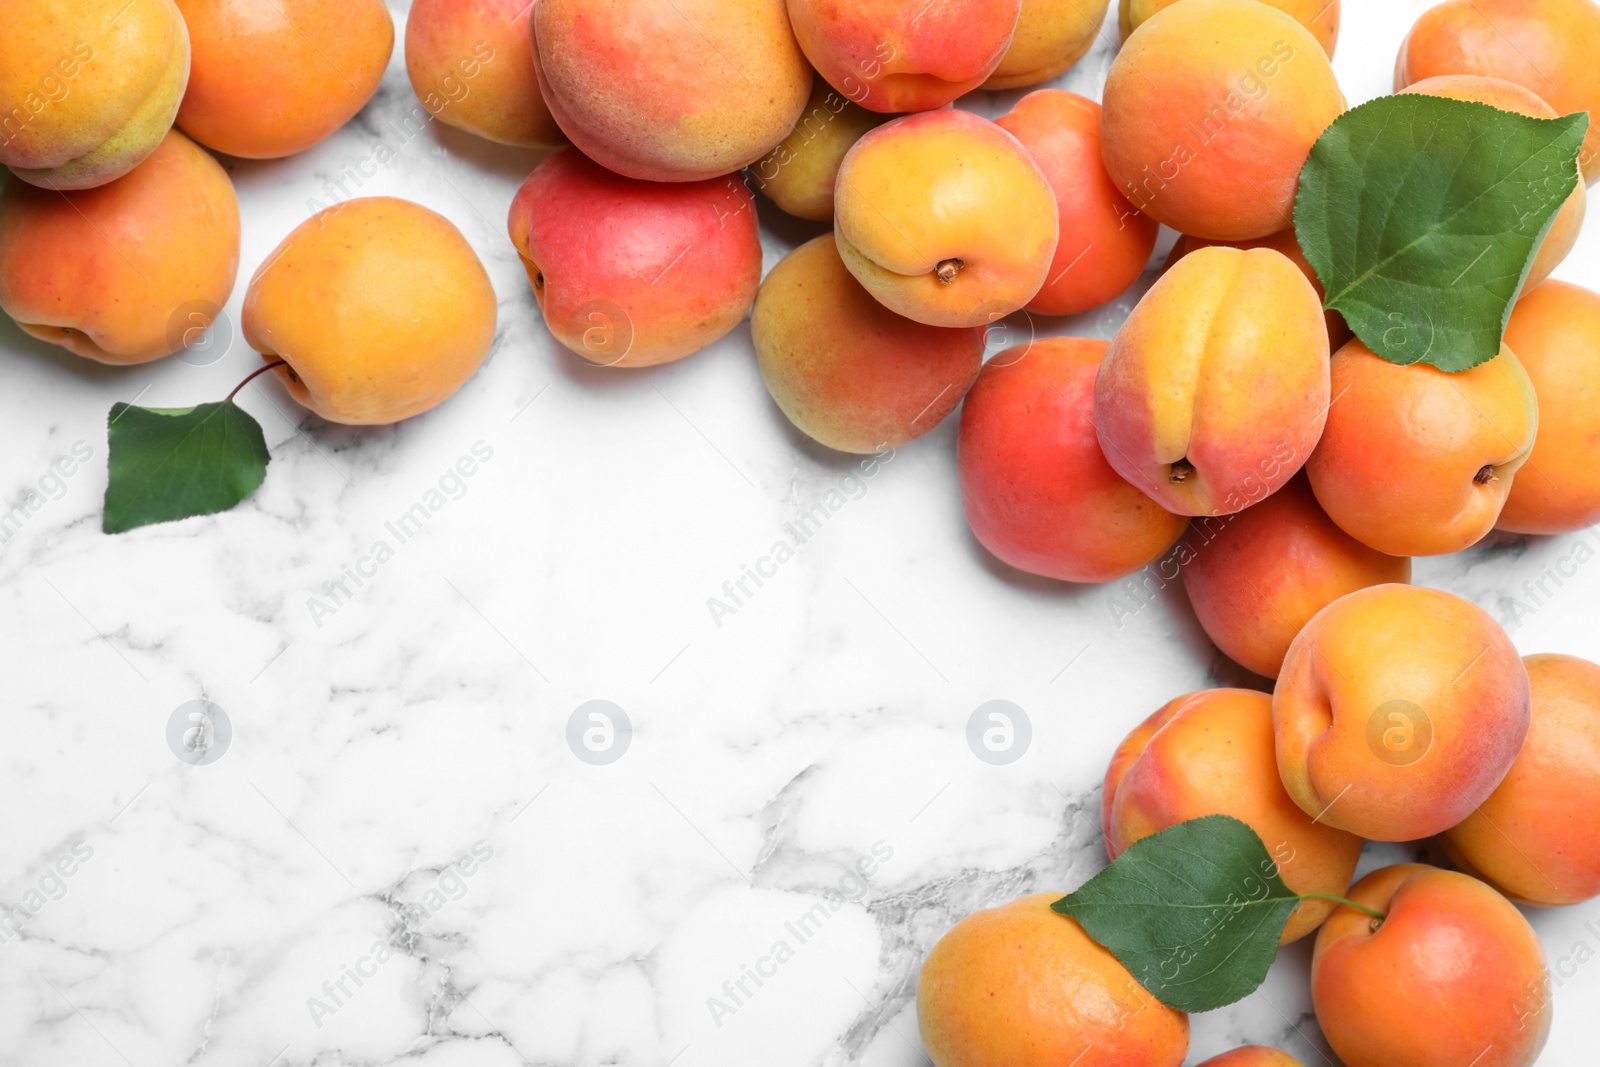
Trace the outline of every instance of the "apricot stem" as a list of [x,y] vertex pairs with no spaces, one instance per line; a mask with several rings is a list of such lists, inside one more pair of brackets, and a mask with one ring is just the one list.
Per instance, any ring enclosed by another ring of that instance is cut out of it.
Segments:
[[1475,476],[1474,481],[1478,484],[1482,485],[1487,484],[1493,480],[1495,476],[1493,465],[1489,464],[1482,467]]
[[1298,894],[1301,900],[1310,899],[1326,900],[1356,909],[1372,917],[1376,923],[1381,923],[1387,918],[1386,914],[1377,910],[1336,895],[1317,893]]
[[953,282],[964,265],[961,260],[952,258],[940,262],[936,268],[936,275],[941,284],[949,284]]
[[225,399],[224,403],[231,402],[236,395],[251,381],[260,375],[279,366],[287,366],[287,360],[279,359],[264,365],[251,373],[232,390]]
[[1189,477],[1195,473],[1195,467],[1186,459],[1180,459],[1169,466],[1169,481],[1173,484],[1180,484],[1187,481]]

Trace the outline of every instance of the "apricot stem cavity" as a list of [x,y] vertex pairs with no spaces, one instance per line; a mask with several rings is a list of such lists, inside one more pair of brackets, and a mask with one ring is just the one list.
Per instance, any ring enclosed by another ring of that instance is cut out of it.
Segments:
[[1169,480],[1171,484],[1181,484],[1187,481],[1195,472],[1193,464],[1186,459],[1181,459],[1171,464],[1169,471]]
[[1474,478],[1475,483],[1481,485],[1485,485],[1494,480],[1495,476],[1494,468],[1492,464],[1486,464],[1477,472]]
[[937,266],[935,273],[941,284],[950,285],[955,279],[964,265],[960,259],[951,258],[941,261]]

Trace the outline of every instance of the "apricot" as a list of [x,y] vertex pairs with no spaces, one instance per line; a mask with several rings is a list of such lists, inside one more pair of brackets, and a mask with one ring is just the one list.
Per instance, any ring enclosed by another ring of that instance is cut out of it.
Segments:
[[20,179],[45,188],[71,190],[91,188],[123,176],[156,151],[172,124],[189,78],[190,38],[182,16],[171,0],[38,0],[7,5],[0,40],[0,161]]
[[[1340,28],[1341,8],[1340,0],[1259,0],[1289,15],[1313,34],[1330,58],[1334,55]],[[1154,14],[1177,2],[1177,0],[1120,0],[1120,30],[1125,39]]]
[[1344,533],[1320,508],[1305,478],[1298,476],[1278,492],[1225,520],[1195,521],[1186,539],[1181,575],[1193,609],[1207,635],[1231,659],[1257,674],[1276,679],[1293,638],[1320,610],[1342,596],[1368,586],[1410,582],[1411,560],[1379,553]]
[[1211,247],[1181,258],[1146,294],[1117,333],[1101,367],[1095,391],[1095,421],[1106,458],[1119,473],[1171,511],[1189,516],[1234,513],[1278,490],[1301,466],[1321,435],[1329,398],[1327,336],[1320,301],[1297,266],[1275,251]]
[[418,99],[433,116],[449,125],[500,143],[521,147],[554,148],[566,141],[541,95],[531,53],[528,0],[414,0],[406,20],[405,57],[408,75]]
[[1535,92],[1560,114],[1589,111],[1591,120],[1580,158],[1580,167],[1590,185],[1600,178],[1600,68],[1595,61],[1595,42],[1600,39],[1600,7],[1591,0],[1447,0],[1425,11],[1401,45],[1395,72],[1396,91],[1420,80],[1447,74],[1483,75],[1513,82]]
[[1198,1067],[1304,1067],[1301,1061],[1283,1051],[1265,1046],[1251,1045],[1237,1048],[1203,1061]]
[[1316,139],[1346,106],[1325,52],[1314,36],[1291,17],[1256,0],[1184,0],[1157,13],[1132,33],[1111,67],[1104,91],[1104,156],[1108,171],[1134,207],[1183,232],[1212,240],[1235,241],[1267,236],[1292,224],[1292,210],[1300,172]]
[[799,430],[827,447],[846,452],[874,453],[898,446],[931,430],[959,404],[980,371],[986,335],[982,327],[952,329],[921,324],[894,314],[873,298],[846,269],[831,235],[823,235],[793,250],[768,274],[755,301],[750,330],[762,378],[773,400]]
[[1089,938],[1078,923],[1049,909],[1063,893],[1037,893],[967,916],[940,939],[921,966],[916,995],[918,1024],[924,1047],[935,1067],[1108,1067],[1179,1067],[1185,1056],[1189,1040],[1188,1017],[1155,1000],[1108,951]]
[[628,367],[648,366],[681,358],[710,344],[741,322],[750,308],[760,281],[762,257],[753,197],[737,176],[693,182],[661,183],[642,181],[610,172],[573,149],[563,149],[542,162],[519,189],[510,208],[509,229],[551,333],[570,350],[597,364]]
[[537,0],[532,15],[535,63],[543,96],[560,128],[587,157],[624,176],[653,181],[697,181],[728,174],[762,158],[789,134],[804,109],[812,86],[812,73],[791,31],[783,0],[672,0]]
[[1065,72],[1087,53],[1094,42],[1111,0],[1023,0],[1015,33],[999,65],[981,87],[993,91],[1019,88],[1048,81]]
[[956,327],[988,324],[1027,305],[1047,280],[1058,237],[1058,214],[1052,187],[1025,148],[1000,126],[966,111],[950,109],[902,117],[868,132],[850,149],[840,168],[836,192],[836,238],[845,264],[871,294],[897,313],[930,325]]
[[1503,781],[1475,812],[1443,835],[1442,843],[1457,864],[1520,902],[1544,906],[1570,905],[1600,896],[1600,824],[1593,815],[1600,806],[1600,666],[1575,656],[1548,654],[1524,658],[1531,685],[1531,720],[1527,739]]
[[1022,12],[1023,0],[852,0],[788,0],[789,16],[801,48],[818,73],[847,98],[869,110],[880,112],[913,112],[938,109],[980,86],[996,71],[1010,46]]
[[1452,553],[1476,543],[1493,528],[1517,474],[1533,447],[1540,414],[1534,389],[1518,358],[1506,346],[1493,358],[1466,371],[1449,374],[1423,362],[1401,366],[1378,357],[1359,340],[1352,340],[1332,356],[1331,370],[1333,402],[1321,440],[1306,466],[1318,502],[1339,527],[1371,548],[1393,555],[1425,556]]
[[1529,676],[1506,633],[1486,612],[1466,600],[1437,590],[1388,583],[1347,594],[1318,613],[1291,643],[1272,699],[1279,769],[1285,788],[1304,811],[1327,824],[1373,840],[1408,841],[1439,833],[1462,821],[1491,794],[1511,766],[1529,730]]
[[1519,911],[1492,888],[1469,876],[1420,864],[1400,864],[1379,869],[1360,880],[1348,895],[1351,900],[1384,913],[1381,923],[1355,908],[1341,906],[1320,929],[1314,952],[1311,976],[1313,1007],[1324,1035],[1346,1067],[1530,1067],[1548,1038],[1551,1016],[1549,976],[1539,938]]
[[1046,89],[1029,94],[995,123],[1018,139],[1040,168],[1055,195],[1060,235],[1045,284],[1026,306],[1027,311],[1049,315],[1077,314],[1105,304],[1127,290],[1144,272],[1159,233],[1159,223],[1137,211],[1121,194],[1103,166],[1100,141],[1101,105],[1074,93]]
[[0,306],[27,333],[104,364],[134,364],[160,358],[181,348],[212,321],[233,290],[240,251],[240,216],[234,189],[225,170],[200,147],[175,130],[167,133],[153,153],[126,175],[94,188],[63,193],[13,181],[0,194]]
[[[1218,242],[1181,234],[1168,257],[1164,270],[1195,250],[1220,244],[1239,249],[1268,248],[1281,253],[1297,266],[1311,283],[1319,301],[1325,300],[1325,289],[1300,247],[1295,229],[1291,226],[1268,236],[1244,241]],[[1353,335],[1342,315],[1338,311],[1326,310],[1324,316],[1328,329],[1330,351],[1335,351],[1350,340]]]
[[487,354],[496,330],[497,300],[484,267],[461,233],[447,219],[415,203],[392,197],[355,198],[319,212],[292,231],[257,270],[246,292],[241,323],[245,340],[268,361],[282,359],[289,365],[275,370],[293,398],[328,421],[350,424],[389,424],[428,410],[445,400],[472,376]]
[[1554,534],[1582,530],[1600,521],[1600,425],[1594,414],[1600,407],[1600,294],[1565,282],[1550,280],[1529,292],[1514,305],[1505,335],[1505,346],[1515,351],[1535,390],[1540,420],[1526,468],[1514,481],[1497,522],[1499,529],[1528,534]]
[[[1557,119],[1557,112],[1531,90],[1501,79],[1470,75],[1440,75],[1415,82],[1400,91],[1481,103],[1503,110],[1536,118]],[[1526,292],[1539,285],[1570,252],[1576,242],[1586,214],[1586,189],[1580,173],[1578,182],[1557,213],[1536,252],[1523,283],[1522,291]]]
[[293,155],[325,139],[352,118],[376,92],[393,50],[394,26],[383,0],[176,0],[186,19],[193,44],[193,69],[177,122],[189,136],[217,151],[244,158],[265,159]]
[[[1216,814],[1230,815],[1246,823],[1260,836],[1285,883],[1297,893],[1342,894],[1349,885],[1362,849],[1361,838],[1313,820],[1289,796],[1279,778],[1274,752],[1272,698],[1264,693],[1240,689],[1213,689],[1188,694],[1170,701],[1133,730],[1116,750],[1106,773],[1102,798],[1102,821],[1108,856],[1113,860],[1135,842],[1185,820]],[[1336,906],[1325,900],[1304,900],[1289,919],[1279,942],[1285,944],[1311,933]]]
[[1097,339],[1058,337],[1038,340],[1003,352],[986,363],[962,405],[958,442],[958,465],[963,506],[974,535],[995,556],[1018,569],[1067,582],[1105,582],[1129,575],[1164,554],[1187,526],[1117,474],[1103,458],[1093,424],[1093,384],[1107,342]]
[[788,214],[815,221],[824,221],[833,219],[835,185],[841,163],[851,147],[867,132],[886,121],[889,117],[863,109],[849,101],[821,79],[815,79],[810,100],[794,128],[769,154],[749,168],[749,175],[759,189]]

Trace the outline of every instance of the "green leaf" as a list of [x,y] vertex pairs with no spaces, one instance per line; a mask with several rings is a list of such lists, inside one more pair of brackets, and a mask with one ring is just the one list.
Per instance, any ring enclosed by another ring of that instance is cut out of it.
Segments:
[[1495,357],[1510,311],[1540,242],[1579,178],[1577,158],[1589,121],[1583,112],[1556,119],[1536,119],[1473,103],[1412,93],[1376,99],[1341,115],[1318,139],[1302,172],[1295,207],[1295,223],[1301,247],[1327,292],[1325,307],[1340,311],[1359,338],[1378,355],[1397,364],[1424,362],[1455,373]]
[[229,399],[185,409],[151,409],[116,403],[108,415],[109,476],[104,505],[103,532],[117,533],[152,524],[231,509],[261,484],[270,458],[260,424]]
[[1090,937],[1108,949],[1154,997],[1171,1008],[1189,1013],[1211,1010],[1244,998],[1260,985],[1276,955],[1279,939],[1300,898],[1282,881],[1264,843],[1248,825],[1230,816],[1213,815],[1182,822],[1134,843],[1111,864],[1077,890],[1052,905],[1053,910],[1078,920]]

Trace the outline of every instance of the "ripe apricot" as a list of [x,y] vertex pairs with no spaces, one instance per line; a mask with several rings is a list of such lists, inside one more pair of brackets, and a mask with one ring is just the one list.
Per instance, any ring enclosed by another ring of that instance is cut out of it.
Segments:
[[1527,373],[1537,397],[1539,420],[1533,448],[1524,470],[1515,478],[1497,522],[1498,528],[1518,533],[1551,534],[1581,530],[1600,521],[1600,425],[1594,415],[1600,407],[1600,294],[1566,282],[1550,280],[1529,292],[1513,306],[1504,342],[1515,353]]
[[995,123],[1017,138],[1034,159],[1055,194],[1060,235],[1044,286],[1025,307],[1030,312],[1049,315],[1077,314],[1105,304],[1127,290],[1139,278],[1149,260],[1159,232],[1159,222],[1135,210],[1114,184],[1101,161],[1101,105],[1074,93],[1046,89],[1029,94]]
[[536,66],[543,96],[559,126],[579,150],[603,166],[624,176],[653,181],[697,181],[726,175],[762,158],[791,131],[806,104],[813,75],[791,31],[783,0],[672,0],[538,0],[531,12]]
[[664,183],[641,181],[612,173],[573,149],[560,150],[542,162],[519,189],[510,209],[508,226],[550,330],[561,343],[585,359],[607,366],[642,367],[681,358],[715,341],[741,322],[750,308],[760,281],[761,253],[753,197],[736,175],[696,182]]
[[1120,1067],[1178,1067],[1186,1056],[1189,1034],[1187,1016],[1157,1002],[1109,952],[1089,938],[1077,922],[1049,910],[1062,893],[1037,893],[967,916],[940,939],[921,966],[916,995],[918,1023],[925,1050],[936,1067]]
[[1021,14],[1022,0],[942,0],[938,4],[919,0],[788,0],[789,17],[801,48],[818,73],[847,98],[874,112],[908,112],[934,110],[981,86],[999,66],[1011,42]]
[[1300,270],[1277,251],[1211,247],[1181,258],[1144,296],[1115,337],[1100,370],[1095,393],[1095,423],[1106,458],[1119,473],[1173,513],[1216,516],[1236,512],[1276,491],[1300,468],[1320,437],[1329,402],[1327,337],[1320,301]]
[[1447,373],[1423,362],[1399,366],[1376,355],[1359,340],[1351,340],[1331,360],[1332,403],[1324,433],[1306,467],[1316,497],[1331,519],[1349,534],[1374,549],[1393,555],[1425,556],[1455,552],[1476,543],[1493,528],[1516,477],[1533,447],[1540,416],[1534,387],[1516,356],[1505,346],[1495,358],[1463,372]]
[[776,404],[799,430],[826,446],[845,452],[874,453],[903,444],[932,429],[959,404],[980,370],[986,335],[981,327],[951,329],[924,325],[894,314],[872,297],[845,268],[832,235],[823,235],[793,250],[768,274],[755,301],[750,331],[763,380]]
[[240,249],[239,207],[229,176],[210,155],[176,130],[168,132],[154,153],[124,176],[95,188],[63,193],[12,181],[0,196],[0,306],[25,332],[102,363],[133,364],[160,358],[185,346],[219,314],[235,283]]
[[1419,864],[1400,864],[1373,871],[1347,893],[1349,899],[1386,914],[1380,922],[1353,907],[1340,906],[1319,931],[1310,975],[1313,1005],[1325,1038],[1348,1067],[1531,1067],[1548,1038],[1551,1019],[1549,976],[1539,938],[1517,908],[1489,886],[1466,875]]
[[1285,788],[1304,811],[1323,822],[1373,840],[1408,841],[1439,833],[1462,821],[1494,791],[1513,763],[1529,730],[1529,678],[1514,646],[1496,621],[1474,604],[1442,591],[1389,583],[1352,592],[1317,613],[1290,645],[1273,697],[1279,771]]
[[822,222],[833,219],[835,185],[840,166],[849,149],[868,131],[888,120],[888,116],[866,110],[847,100],[824,80],[817,78],[806,108],[792,130],[771,152],[749,168],[749,176],[759,190],[790,215]]
[[1091,48],[1111,0],[1023,0],[1015,33],[999,65],[981,87],[993,91],[1018,88],[1049,81],[1072,67]]
[[1186,538],[1181,575],[1191,604],[1207,636],[1231,659],[1259,675],[1276,679],[1293,638],[1320,610],[1342,596],[1371,585],[1410,582],[1411,560],[1379,553],[1346,534],[1320,509],[1305,477],[1297,477],[1279,491],[1231,517],[1194,521]]
[[[1340,27],[1341,7],[1340,0],[1260,0],[1265,3],[1291,16],[1314,35],[1330,58],[1334,55]],[[1119,15],[1121,33],[1124,39],[1155,13],[1173,4],[1178,0],[1121,0]]]
[[1524,658],[1531,684],[1531,718],[1528,738],[1505,778],[1481,806],[1442,837],[1445,848],[1463,869],[1484,879],[1514,899],[1535,905],[1554,906],[1578,903],[1600,895],[1600,824],[1593,815],[1600,806],[1600,666],[1578,657],[1546,654]]
[[[1326,296],[1325,289],[1300,247],[1295,229],[1291,226],[1268,236],[1244,241],[1217,242],[1189,235],[1180,235],[1168,258],[1165,269],[1195,250],[1220,244],[1239,249],[1268,248],[1281,253],[1297,266],[1311,283],[1320,303]],[[1328,330],[1330,351],[1336,351],[1354,335],[1338,311],[1326,310],[1324,315]]]
[[1292,225],[1292,210],[1300,172],[1317,137],[1345,110],[1345,101],[1321,44],[1293,18],[1256,0],[1183,0],[1155,14],[1129,37],[1110,70],[1104,92],[1104,156],[1108,171],[1134,207],[1185,233],[1213,240],[1234,241],[1263,237]]
[[1104,459],[1093,425],[1093,381],[1108,343],[1098,339],[1058,337],[1037,340],[999,354],[985,365],[962,406],[958,444],[958,461],[963,507],[975,537],[999,559],[1022,570],[1065,581],[1104,582],[1126,576],[1161,556],[1185,529],[1185,519],[1168,512],[1118,475]]
[[[1342,894],[1349,885],[1362,849],[1361,838],[1318,822],[1297,807],[1280,782],[1274,751],[1272,698],[1264,693],[1240,689],[1211,689],[1173,699],[1135,728],[1117,748],[1105,776],[1102,801],[1102,821],[1108,856],[1113,860],[1136,841],[1183,821],[1212,814],[1228,814],[1246,823],[1260,836],[1285,883],[1297,893]],[[1290,918],[1279,942],[1287,944],[1313,931],[1335,907],[1325,900],[1305,900]]]
[[1237,1048],[1203,1061],[1198,1067],[1304,1067],[1301,1061],[1283,1051],[1265,1046],[1251,1045]]
[[472,376],[488,352],[495,333],[497,301],[483,265],[459,231],[445,218],[415,203],[391,197],[356,198],[318,213],[291,232],[254,274],[243,305],[242,329],[247,342],[267,360],[282,359],[289,365],[274,370],[296,400],[329,421],[350,424],[388,424],[425,412],[449,397]]
[[1501,78],[1534,91],[1561,115],[1588,110],[1591,120],[1579,163],[1590,185],[1600,178],[1600,67],[1595,61],[1595,42],[1600,40],[1600,7],[1591,0],[1446,0],[1423,13],[1401,45],[1395,72],[1395,90],[1436,75],[1465,74]]
[[193,68],[177,122],[194,139],[218,151],[246,158],[277,158],[295,154],[325,139],[360,111],[377,90],[394,48],[394,25],[383,0],[178,0],[193,42]]

